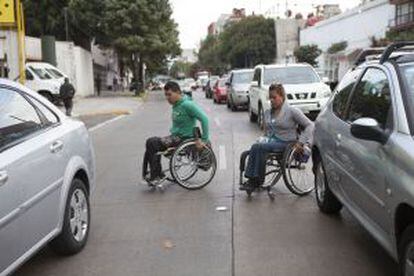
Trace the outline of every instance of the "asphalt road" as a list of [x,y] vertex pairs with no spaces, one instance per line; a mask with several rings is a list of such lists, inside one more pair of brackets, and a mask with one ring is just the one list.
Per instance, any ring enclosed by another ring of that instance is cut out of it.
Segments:
[[[170,108],[159,91],[154,91],[138,111],[92,132],[97,158],[97,188],[91,202],[92,208],[92,224],[88,245],[79,255],[64,258],[56,256],[47,248],[43,249],[36,256],[17,271],[15,275],[186,275],[341,275],[397,275],[397,265],[345,209],[339,216],[325,216],[318,211],[313,195],[300,198],[289,193],[281,181],[277,184],[275,201],[271,203],[266,194],[255,195],[249,202],[244,193],[237,189],[239,154],[250,146],[260,133],[257,127],[249,122],[245,111],[231,112],[223,105],[216,105],[204,98],[201,92],[194,93],[195,100],[209,113],[213,146],[218,158],[218,171],[212,183],[200,191],[187,191],[175,185],[168,185],[164,192],[152,191],[139,180],[141,162],[146,138],[155,135],[167,135],[170,124]],[[226,211],[216,211],[218,206],[227,207]]]

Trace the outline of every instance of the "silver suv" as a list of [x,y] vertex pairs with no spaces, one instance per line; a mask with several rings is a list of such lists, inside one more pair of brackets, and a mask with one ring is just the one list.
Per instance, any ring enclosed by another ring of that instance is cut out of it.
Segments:
[[344,205],[356,218],[400,264],[402,275],[414,275],[414,105],[414,51],[403,51],[404,47],[414,44],[414,43],[395,43],[388,47],[377,61],[372,61],[357,65],[347,73],[337,87],[335,93],[318,117],[315,123],[315,142],[313,150],[313,160],[315,177],[316,199],[320,210],[325,213],[338,213]]
[[250,85],[253,78],[254,69],[240,69],[231,71],[230,76],[226,84],[228,87],[228,92],[227,107],[232,109],[232,111],[236,111],[239,107],[248,107],[249,98],[248,97]]

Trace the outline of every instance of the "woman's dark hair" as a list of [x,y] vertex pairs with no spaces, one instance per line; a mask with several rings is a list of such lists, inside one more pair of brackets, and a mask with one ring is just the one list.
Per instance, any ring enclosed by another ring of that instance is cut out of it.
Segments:
[[170,90],[176,93],[177,93],[181,94],[181,90],[179,84],[173,81],[169,81],[165,84],[164,89],[165,91]]
[[276,94],[282,97],[285,102],[286,98],[286,95],[285,90],[282,84],[280,83],[274,83],[270,85],[269,90],[269,96],[273,95],[271,94]]

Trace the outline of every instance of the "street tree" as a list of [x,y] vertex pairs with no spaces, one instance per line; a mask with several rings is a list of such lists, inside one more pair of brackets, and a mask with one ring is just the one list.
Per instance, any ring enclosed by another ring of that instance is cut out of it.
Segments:
[[309,64],[313,66],[317,66],[318,63],[316,59],[319,57],[322,52],[318,47],[317,45],[306,45],[298,47],[294,52],[294,54],[298,62],[304,62]]
[[215,35],[208,35],[202,42],[198,53],[199,65],[206,70],[210,71],[212,74],[219,75],[224,72],[226,67],[226,63],[222,59],[220,55],[221,51],[220,47],[221,47],[219,38]]
[[145,63],[149,71],[157,70],[169,58],[178,55],[181,51],[178,40],[178,36],[177,25],[171,17],[172,10],[168,0],[108,0],[107,3],[104,16],[104,24],[105,32],[112,42],[113,46],[127,57],[136,80],[143,84],[143,66]]
[[221,45],[220,48],[220,57],[234,68],[252,67],[260,63],[270,63],[274,61],[276,53],[276,39],[273,19],[267,19],[261,16],[249,16],[237,22],[231,23],[220,36]]

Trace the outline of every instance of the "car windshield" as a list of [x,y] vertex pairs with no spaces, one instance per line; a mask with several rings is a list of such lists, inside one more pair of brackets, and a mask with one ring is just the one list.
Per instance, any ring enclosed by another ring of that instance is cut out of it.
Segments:
[[408,92],[409,92],[414,102],[414,64],[410,64],[402,67],[402,75],[406,84],[407,89],[408,87]]
[[52,78],[48,72],[42,68],[37,68],[30,66],[28,67],[41,79],[52,79]]
[[225,87],[226,85],[226,83],[227,79],[222,79],[218,82],[218,86],[221,87]]
[[292,84],[297,84],[312,83],[319,82],[320,80],[316,73],[312,69],[308,67],[285,67],[283,68],[271,68],[265,69],[264,76],[264,84],[269,85],[273,83]]
[[231,82],[238,84],[242,84],[247,83],[247,84],[251,82],[253,78],[253,71],[249,72],[235,73],[233,75],[233,81]]
[[57,78],[63,78],[64,76],[58,71],[52,68],[46,68],[45,70],[54,77]]

